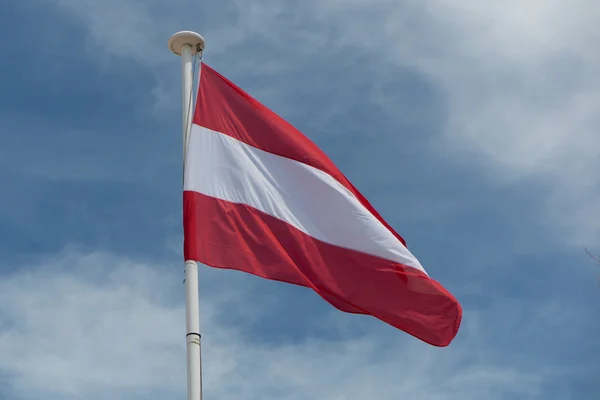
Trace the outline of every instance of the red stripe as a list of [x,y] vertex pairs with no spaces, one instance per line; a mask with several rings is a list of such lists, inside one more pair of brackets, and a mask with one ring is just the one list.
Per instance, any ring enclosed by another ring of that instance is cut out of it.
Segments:
[[262,150],[301,162],[321,170],[329,174],[350,190],[363,205],[388,229],[405,245],[405,241],[379,214],[366,199],[349,181],[339,170],[324,152],[303,134],[289,123],[260,103],[233,83],[203,62],[198,97],[194,117],[194,123],[212,130],[223,133]]
[[281,281],[311,288],[332,305],[345,312],[371,315],[432,345],[447,346],[456,335],[461,321],[462,309],[456,299],[437,282],[429,278],[419,270],[359,252],[342,248],[319,241],[280,220],[246,205],[235,204],[191,191],[184,191],[184,228],[185,232],[184,251],[185,259],[196,260],[212,267],[239,270],[268,279]]

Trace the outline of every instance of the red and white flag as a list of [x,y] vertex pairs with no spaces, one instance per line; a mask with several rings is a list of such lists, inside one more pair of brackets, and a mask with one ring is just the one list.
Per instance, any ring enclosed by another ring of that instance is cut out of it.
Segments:
[[239,270],[265,278],[310,287],[340,311],[371,315],[432,345],[447,346],[456,336],[463,312],[457,300],[437,282],[429,277],[419,262],[407,248],[402,237],[392,229],[322,151],[298,130],[204,63],[201,69],[199,89],[188,146],[184,180],[184,255],[186,260],[195,260],[212,267]]

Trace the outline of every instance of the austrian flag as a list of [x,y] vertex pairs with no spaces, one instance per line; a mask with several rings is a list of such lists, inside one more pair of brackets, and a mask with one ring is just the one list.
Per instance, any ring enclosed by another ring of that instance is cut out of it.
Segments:
[[343,312],[371,315],[432,345],[447,346],[457,334],[463,311],[457,300],[437,282],[429,277],[420,263],[407,248],[404,241],[316,145],[291,125],[206,64],[202,64],[197,101],[189,136],[184,176],[184,259],[198,261],[212,267],[239,270],[265,278],[311,288],[332,305]]

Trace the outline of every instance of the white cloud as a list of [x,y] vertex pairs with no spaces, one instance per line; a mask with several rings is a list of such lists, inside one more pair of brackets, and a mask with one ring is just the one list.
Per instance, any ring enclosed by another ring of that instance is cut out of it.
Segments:
[[37,397],[41,394],[80,397],[102,393],[98,398],[110,398],[112,391],[150,390],[182,382],[177,367],[180,363],[181,341],[173,340],[182,337],[182,305],[170,305],[162,298],[169,290],[161,283],[160,274],[138,263],[101,254],[63,254],[37,267],[23,269],[18,273],[0,281],[0,370],[9,374],[9,382],[18,396]]
[[600,64],[600,52],[595,44],[600,40],[600,10],[594,1],[580,0],[527,1],[447,1],[443,0],[417,1],[356,1],[351,3],[339,1],[314,2],[316,13],[325,15],[344,32],[338,39],[340,44],[355,45],[380,57],[381,61],[407,67],[426,77],[446,95],[449,115],[445,130],[435,145],[442,152],[454,152],[467,163],[484,163],[493,177],[503,180],[538,179],[550,185],[546,215],[576,236],[575,240],[594,240],[600,232],[600,222],[590,223],[592,207],[600,201],[600,143],[597,139],[600,126],[600,85],[596,77]]
[[[0,376],[4,375],[15,398],[71,398],[114,399],[141,396],[182,396],[185,389],[184,315],[180,268],[153,265],[100,252],[84,253],[74,250],[66,250],[52,257],[28,260],[22,265],[12,265],[14,272],[0,280]],[[382,400],[403,397],[415,399],[496,399],[512,393],[534,399],[558,371],[547,368],[536,370],[495,362],[480,338],[483,333],[473,313],[461,333],[469,338],[468,345],[460,343],[445,349],[434,348],[406,335],[381,336],[372,331],[358,334],[354,331],[335,339],[302,335],[295,341],[271,342],[269,332],[256,325],[257,317],[268,312],[270,299],[253,290],[245,275],[222,271],[216,274],[203,270],[203,279],[208,280],[209,293],[203,293],[201,304],[206,394],[208,398],[247,399],[377,398]],[[336,319],[320,318],[317,323],[332,334],[345,331],[337,326]],[[296,328],[301,331],[306,322],[298,321]],[[301,316],[310,322],[311,315]]]

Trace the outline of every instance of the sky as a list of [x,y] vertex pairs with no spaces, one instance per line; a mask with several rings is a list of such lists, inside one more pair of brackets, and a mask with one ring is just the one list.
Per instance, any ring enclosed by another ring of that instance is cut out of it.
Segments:
[[0,224],[0,400],[50,399],[142,399],[185,398],[185,328],[181,212],[181,59],[170,52],[166,42],[176,30],[196,30],[207,39],[203,60],[290,122],[318,144],[402,237],[430,275],[457,297],[464,309],[462,326],[454,342],[444,349],[430,346],[371,317],[340,313],[308,289],[260,279],[243,273],[201,267],[199,275],[204,394],[207,400],[402,399],[429,400],[600,399],[600,269],[583,250],[600,253],[600,9],[594,0],[288,0],[218,0],[8,0],[0,3]]

